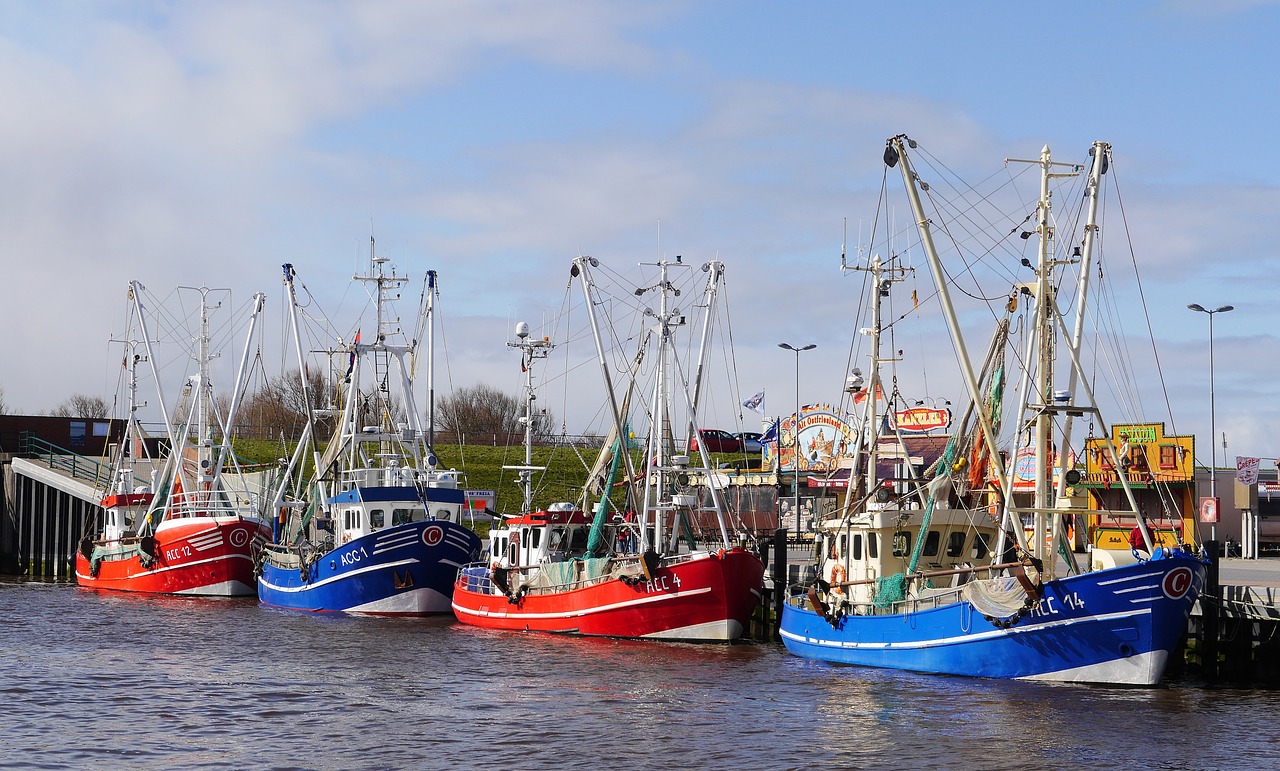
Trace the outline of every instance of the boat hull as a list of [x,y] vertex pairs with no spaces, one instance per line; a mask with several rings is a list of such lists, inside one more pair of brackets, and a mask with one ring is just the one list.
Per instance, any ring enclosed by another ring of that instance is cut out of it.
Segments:
[[165,521],[157,530],[149,554],[136,539],[127,544],[109,544],[89,558],[82,552],[76,554],[76,575],[78,584],[83,588],[149,593],[219,596],[246,596],[255,593],[254,564],[259,551],[270,538],[270,528],[259,520],[239,517],[191,517]]
[[267,605],[311,611],[414,616],[450,613],[453,582],[459,568],[480,555],[481,540],[468,528],[446,521],[408,522],[357,538],[303,566],[285,550],[271,548],[264,556],[257,584],[260,601]]
[[843,616],[834,626],[794,596],[784,605],[780,634],[787,649],[798,656],[840,663],[953,675],[1153,686],[1160,681],[1170,654],[1185,635],[1188,615],[1204,583],[1205,563],[1191,555],[1175,552],[1160,559],[1058,579],[1045,584],[1040,605],[1007,628],[989,621],[966,600],[905,614]]
[[698,554],[687,560],[659,567],[650,580],[627,582],[619,578],[603,578],[583,586],[561,590],[541,590],[520,594],[515,602],[494,590],[486,568],[471,568],[459,574],[453,597],[453,610],[460,621],[484,628],[551,632],[610,637],[697,641],[729,641],[742,637],[759,602],[764,568],[759,558],[747,551],[736,547],[728,551]]

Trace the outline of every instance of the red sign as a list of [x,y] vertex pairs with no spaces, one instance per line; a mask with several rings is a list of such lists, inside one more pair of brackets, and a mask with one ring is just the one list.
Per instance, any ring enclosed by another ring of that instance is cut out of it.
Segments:
[[906,432],[924,432],[947,427],[951,421],[951,414],[949,410],[919,407],[900,411],[894,413],[896,425],[899,430]]
[[1202,497],[1200,500],[1200,523],[1207,524],[1214,524],[1219,523],[1220,499],[1216,497]]

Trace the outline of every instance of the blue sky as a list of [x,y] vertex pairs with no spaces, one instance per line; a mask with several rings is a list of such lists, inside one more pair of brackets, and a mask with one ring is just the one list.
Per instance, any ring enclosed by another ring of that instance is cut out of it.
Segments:
[[[794,403],[793,361],[777,342],[819,343],[803,360],[802,401],[836,401],[845,374],[851,284],[838,271],[843,222],[849,221],[850,253],[874,214],[885,138],[907,132],[963,177],[987,175],[1006,157],[1033,157],[1048,143],[1059,159],[1081,160],[1094,139],[1112,143],[1131,237],[1179,431],[1208,439],[1207,325],[1186,303],[1237,306],[1215,322],[1217,425],[1228,437],[1227,455],[1280,456],[1275,238],[1270,227],[1279,209],[1274,34],[1280,27],[1280,4],[1269,2],[900,3],[136,2],[0,2],[0,257],[6,289],[0,311],[0,387],[11,410],[42,413],[75,392],[113,397],[120,354],[106,342],[123,327],[126,283],[136,278],[161,297],[181,283],[231,287],[239,305],[255,290],[269,294],[268,323],[278,325],[280,262],[292,262],[332,315],[353,310],[348,281],[375,231],[382,252],[411,274],[440,270],[452,386],[484,382],[514,392],[519,374],[505,343],[517,318],[539,325],[562,303],[571,258],[587,252],[623,272],[659,253],[726,261],[731,294],[740,392],[766,389],[771,413]],[[568,409],[569,431],[586,429],[597,413]],[[732,404],[707,422],[735,422]]]

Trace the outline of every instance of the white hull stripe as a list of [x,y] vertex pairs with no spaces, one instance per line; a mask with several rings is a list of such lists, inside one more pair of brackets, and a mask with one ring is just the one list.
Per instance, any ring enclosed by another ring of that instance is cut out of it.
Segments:
[[[1039,623],[1002,630],[993,629],[985,632],[925,640],[884,642],[865,642],[825,640],[806,637],[786,630],[781,630],[781,635],[801,643],[828,647],[858,649],[920,649],[965,643],[971,643],[993,638],[1034,633],[1057,627],[1066,627],[1082,623],[1116,620],[1151,614],[1151,609],[1147,608],[1132,611]],[[980,618],[980,614],[974,611],[974,615]]]
[[[146,570],[129,577],[134,577],[145,574],[154,575],[174,570],[184,570],[198,565],[230,559],[237,559],[252,562],[248,555],[236,553],[191,562],[187,562],[180,565],[167,566],[150,570]],[[91,583],[96,582],[101,579],[82,574],[77,571],[77,578]]]
[[227,581],[196,588],[182,590],[174,593],[185,595],[201,595],[212,594],[221,596],[226,595],[253,595],[257,593],[255,588],[238,581]]
[[643,637],[653,639],[684,640],[731,640],[740,637],[743,631],[742,625],[738,621],[731,619],[722,620],[687,626],[646,635]]
[[415,613],[419,614],[431,612],[435,609],[442,613],[449,613],[449,599],[444,595],[429,588],[421,588],[344,609],[347,613],[408,614]]
[[1166,651],[1158,650],[1122,658],[1117,658],[1094,664],[1025,676],[1018,679],[1070,682],[1146,685],[1153,685],[1158,681],[1154,675],[1164,671],[1168,655]]
[[[603,612],[667,601],[712,592],[711,586],[699,589],[669,594],[655,595],[643,598],[593,607],[577,611],[546,613],[509,612],[505,613],[473,610],[459,606],[455,600],[453,607],[455,611],[475,616],[532,619],[564,619],[581,617]],[[486,597],[504,602],[506,598],[502,595],[486,595]]]
[[369,572],[383,569],[416,564],[417,560],[410,559],[394,562],[377,564],[350,571],[318,581],[295,587],[285,587],[272,584],[265,579],[265,575],[259,579],[264,585],[281,592],[292,593],[302,592]]

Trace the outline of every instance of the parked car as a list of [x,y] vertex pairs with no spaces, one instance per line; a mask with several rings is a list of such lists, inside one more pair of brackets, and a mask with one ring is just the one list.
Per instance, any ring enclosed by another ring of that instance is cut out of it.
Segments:
[[762,453],[761,434],[752,432],[744,432],[733,435],[740,441],[742,448],[742,452],[753,454]]
[[699,451],[699,445],[700,441],[708,452],[719,453],[736,453],[742,451],[742,443],[737,437],[723,430],[703,428],[698,430],[698,437],[691,438],[688,444],[688,452],[695,453]]

